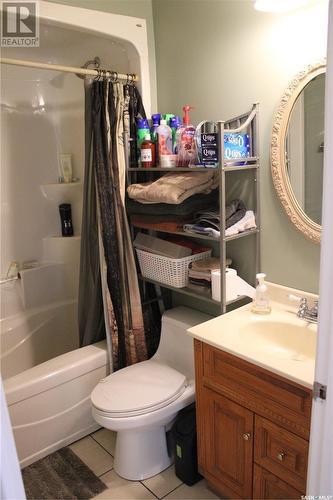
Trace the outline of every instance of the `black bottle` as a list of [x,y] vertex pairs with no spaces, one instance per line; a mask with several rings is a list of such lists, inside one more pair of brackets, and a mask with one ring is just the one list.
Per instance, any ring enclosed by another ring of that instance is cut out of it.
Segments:
[[64,237],[73,236],[73,228],[71,212],[71,205],[69,204],[64,203],[59,205],[59,209],[61,221],[62,235]]

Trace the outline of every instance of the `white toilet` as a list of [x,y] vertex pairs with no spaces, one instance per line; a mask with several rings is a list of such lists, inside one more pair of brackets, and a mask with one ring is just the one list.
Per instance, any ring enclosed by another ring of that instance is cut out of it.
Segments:
[[184,307],[178,307],[163,313],[160,344],[156,353],[151,359],[122,369],[101,380],[91,394],[94,419],[103,427],[117,432],[114,468],[119,475],[130,480],[142,480],[161,472],[173,462],[168,452],[166,435],[179,411],[195,400],[193,339],[186,334],[187,329],[210,319],[209,315]]

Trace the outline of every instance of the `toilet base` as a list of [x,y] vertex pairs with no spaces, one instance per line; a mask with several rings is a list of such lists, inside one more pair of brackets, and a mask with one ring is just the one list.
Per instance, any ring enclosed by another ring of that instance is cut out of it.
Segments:
[[142,480],[154,476],[171,465],[173,458],[169,456],[167,447],[166,432],[165,426],[159,426],[145,429],[136,429],[132,431],[127,430],[123,432],[121,431],[117,432],[114,468],[117,474],[122,477],[129,480]]

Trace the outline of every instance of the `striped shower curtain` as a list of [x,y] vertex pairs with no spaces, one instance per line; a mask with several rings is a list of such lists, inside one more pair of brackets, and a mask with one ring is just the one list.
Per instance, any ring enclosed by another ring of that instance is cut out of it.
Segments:
[[[147,349],[141,301],[135,262],[128,223],[125,210],[126,166],[125,162],[124,132],[130,133],[133,123],[137,117],[145,116],[139,93],[134,86],[124,85],[103,80],[86,82],[86,105],[89,101],[90,111],[86,109],[86,141],[91,145],[86,150],[85,182],[84,191],[84,203],[92,208],[95,202],[95,218],[97,227],[94,232],[94,241],[90,240],[91,233],[87,229],[90,221],[83,221],[81,248],[80,289],[85,289],[81,302],[79,296],[79,318],[81,345],[91,344],[92,333],[87,327],[87,318],[101,315],[103,309],[110,362],[110,370],[113,371],[140,361],[147,359]],[[99,259],[95,259],[93,270],[84,268],[85,255],[91,253],[92,246],[96,251],[99,245]],[[99,286],[102,291],[103,302],[96,300],[96,293]],[[102,339],[104,333],[101,329],[99,334]],[[93,281],[95,286],[87,289]],[[88,321],[90,329],[92,324]]]

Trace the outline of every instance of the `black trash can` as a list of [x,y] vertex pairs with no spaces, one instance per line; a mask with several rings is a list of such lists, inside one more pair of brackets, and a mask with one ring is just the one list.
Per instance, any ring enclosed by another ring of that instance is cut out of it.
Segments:
[[186,484],[190,486],[199,481],[203,477],[198,473],[197,450],[196,423],[195,402],[180,411],[172,428],[172,433],[174,450],[175,464],[175,472],[178,478],[182,480]]

